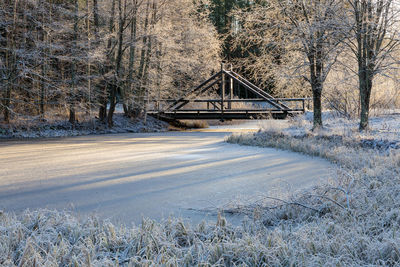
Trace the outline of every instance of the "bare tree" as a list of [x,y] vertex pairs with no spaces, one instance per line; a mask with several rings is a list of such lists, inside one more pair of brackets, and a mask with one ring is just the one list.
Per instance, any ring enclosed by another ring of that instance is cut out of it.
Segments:
[[[76,120],[75,99],[75,95],[77,87],[77,64],[76,55],[74,55],[72,60],[71,71],[71,83],[72,85],[70,90],[69,105],[69,123],[74,124]],[[77,47],[78,37],[78,33],[79,27],[78,29],[79,17],[79,5],[78,0],[74,0],[74,17],[73,38],[73,48]]]
[[4,121],[8,123],[10,120],[10,115],[11,93],[13,88],[14,80],[17,74],[17,62],[16,58],[17,58],[15,50],[16,50],[16,42],[15,38],[17,22],[17,15],[18,17],[17,10],[17,1],[6,1],[8,5],[13,7],[12,10],[12,23],[10,29],[6,29],[6,45],[5,54],[6,80],[4,94],[3,99],[4,99],[3,103]]
[[[222,43],[219,39],[215,28],[209,19],[209,15],[207,12],[197,13],[201,8],[200,4],[195,1],[177,0],[167,1],[162,10],[158,14],[163,17],[157,21],[153,28],[153,43],[155,47],[153,55],[151,59],[149,73],[150,77],[148,86],[150,96],[173,97],[177,97],[183,95],[190,89],[209,76],[212,72],[217,70],[221,61],[221,51]],[[161,47],[163,53],[158,53]],[[161,76],[158,71],[163,71]]]
[[136,58],[136,51],[138,20],[138,11],[140,7],[144,0],[138,1],[140,0],[131,0],[132,9],[132,13],[130,23],[129,51],[128,70],[128,75],[125,88],[124,89],[125,93],[124,98],[124,111],[127,116],[133,116],[135,100],[131,99],[133,95],[134,79],[134,73],[135,71],[134,66]]
[[368,121],[369,115],[371,94],[374,78],[388,69],[395,62],[391,56],[394,52],[398,50],[400,44],[398,33],[398,24],[399,6],[392,0],[346,0],[350,6],[350,12],[352,20],[351,29],[353,34],[347,43],[349,47],[354,54],[358,64],[358,75],[361,110],[359,130],[364,130],[368,128]]
[[127,3],[126,0],[117,0],[118,6],[118,22],[117,45],[117,50],[115,62],[115,75],[113,84],[110,87],[110,106],[108,114],[107,120],[109,127],[113,127],[113,116],[117,102],[117,94],[119,87],[120,83],[121,71],[122,58],[123,54],[123,48],[124,34],[125,26],[127,18],[126,11],[127,13],[126,7]]
[[[311,0],[307,1],[297,0],[285,1],[275,0],[262,5],[253,7],[245,14],[236,14],[237,18],[242,20],[242,28],[236,36],[239,41],[239,46],[246,44],[249,55],[257,55],[252,60],[253,67],[257,68],[265,63],[269,68],[281,70],[285,68],[291,69],[288,78],[301,77],[310,84],[313,97],[314,119],[314,128],[322,127],[322,108],[321,97],[325,81],[340,51],[340,45],[343,34],[341,27],[343,12],[342,0]],[[271,77],[277,84],[282,76],[278,73]]]

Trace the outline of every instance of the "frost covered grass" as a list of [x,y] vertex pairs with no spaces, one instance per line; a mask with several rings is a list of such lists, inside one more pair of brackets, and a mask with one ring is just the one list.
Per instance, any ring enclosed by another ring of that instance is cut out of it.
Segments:
[[205,222],[197,225],[189,225],[176,218],[171,218],[161,222],[146,220],[139,226],[131,227],[115,226],[111,223],[93,218],[79,219],[72,213],[42,210],[15,215],[7,213],[0,214],[0,266],[228,266],[400,266],[400,151],[392,148],[378,149],[372,146],[365,146],[361,143],[349,145],[349,140],[361,140],[353,129],[339,129],[334,133],[310,133],[308,120],[298,119],[291,122],[269,122],[266,130],[250,134],[234,135],[227,140],[230,142],[287,149],[325,158],[338,164],[337,179],[328,184],[288,198],[282,199],[266,196],[265,201],[226,212],[244,212],[250,214],[240,226],[231,226],[222,215],[215,224]]
[[[240,227],[234,228],[226,224],[224,218],[220,217],[216,225],[209,225],[202,223],[196,226],[187,225],[176,219],[170,219],[161,223],[148,220],[144,220],[140,227],[128,228],[116,227],[110,223],[91,218],[81,222],[67,212],[42,211],[26,212],[18,217],[8,214],[2,214],[0,218],[0,266],[7,266],[339,266],[396,265],[400,259],[397,246],[399,239],[396,231],[382,231],[379,224],[360,224],[364,217],[358,218],[348,212],[331,211],[330,215],[318,216],[311,216],[303,222],[295,223],[286,220],[272,227],[247,221]],[[387,223],[385,227],[389,228],[396,224],[396,213],[376,223]],[[291,209],[287,212],[295,211]]]
[[[305,209],[316,208],[319,216],[311,220],[303,214],[297,214],[290,212],[290,208],[286,207],[281,211],[286,217],[290,214],[294,214],[289,224],[293,227],[293,222],[299,223],[294,233],[306,235],[309,241],[317,245],[316,252],[331,247],[330,257],[345,265],[363,266],[367,265],[400,266],[400,253],[399,249],[400,239],[400,150],[398,146],[399,135],[398,128],[392,128],[389,134],[382,130],[382,125],[398,125],[400,121],[397,117],[390,117],[373,118],[370,131],[365,133],[358,133],[356,122],[338,118],[328,119],[325,128],[317,132],[311,132],[311,123],[307,118],[299,117],[285,123],[279,122],[276,125],[273,121],[265,125],[264,129],[256,133],[240,134],[234,134],[227,139],[228,142],[249,145],[268,147],[289,150],[324,158],[338,165],[338,174],[337,181],[315,189],[308,193],[294,199],[291,204],[302,205]],[[325,266],[327,258],[315,255]],[[279,225],[288,225],[282,220]],[[330,232],[329,224],[335,230]],[[337,244],[334,240],[341,240]]]
[[49,119],[45,121],[37,120],[27,120],[23,122],[19,122],[8,124],[0,124],[0,138],[36,138],[59,137],[75,136],[95,134],[108,134],[134,132],[154,132],[167,131],[168,127],[167,123],[155,119],[151,117],[147,117],[146,124],[142,118],[133,119],[126,117],[121,113],[116,113],[114,116],[114,126],[110,129],[106,124],[93,119],[89,119],[77,122],[73,125],[66,120],[54,119]]

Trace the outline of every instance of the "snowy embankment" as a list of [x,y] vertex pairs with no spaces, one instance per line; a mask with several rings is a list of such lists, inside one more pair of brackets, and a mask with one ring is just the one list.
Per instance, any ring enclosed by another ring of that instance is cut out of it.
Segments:
[[[333,119],[326,122],[327,128],[318,133],[309,132],[310,123],[303,119],[295,119],[290,122],[274,121],[267,123],[264,131],[246,134],[238,134],[228,138],[229,142],[286,149],[326,158],[338,165],[337,178],[328,184],[285,200],[271,197],[263,203],[256,203],[252,208],[253,219],[245,220],[241,227],[231,227],[222,216],[214,226],[203,223],[196,226],[187,225],[176,219],[170,219],[160,223],[144,220],[141,226],[132,228],[116,227],[109,223],[91,218],[80,221],[69,213],[44,211],[28,212],[17,217],[6,213],[0,214],[0,266],[113,266],[117,265],[128,266],[400,266],[400,206],[400,150],[390,147],[377,150],[376,146],[364,146],[362,139],[397,141],[396,128],[389,138],[385,136],[381,128],[375,128],[367,134],[360,135],[356,130],[356,123],[349,122],[349,128],[343,126],[343,121]],[[250,207],[239,207],[235,212],[248,211]]]
[[288,120],[280,121],[264,121],[261,126],[262,130],[259,134],[268,133],[280,133],[296,139],[314,136],[312,137],[319,139],[329,139],[333,142],[340,143],[355,147],[361,146],[362,147],[388,151],[394,149],[400,149],[400,114],[393,114],[374,117],[370,118],[370,127],[369,131],[361,132],[358,131],[359,120],[351,120],[344,118],[336,117],[334,113],[324,112],[323,117],[324,127],[317,131],[312,131],[312,124],[313,114],[309,112],[302,116],[295,117]]
[[0,125],[0,139],[21,138],[40,138],[59,137],[76,136],[98,134],[104,134],[125,133],[130,132],[134,133],[145,132],[159,132],[168,130],[168,124],[164,122],[155,119],[151,117],[147,117],[146,124],[143,119],[133,119],[126,117],[121,113],[116,113],[114,116],[114,126],[110,129],[106,123],[99,122],[98,120],[94,120],[82,122],[78,122],[73,125],[68,122],[69,121],[61,120],[52,122],[44,121],[30,121],[26,123],[17,125]]
[[[264,129],[256,133],[231,135],[227,141],[233,143],[276,148],[294,151],[314,156],[325,158],[338,165],[337,179],[330,184],[316,190],[310,194],[316,197],[295,198],[294,203],[314,210],[323,211],[323,215],[317,218],[302,220],[303,214],[289,213],[292,217],[286,222],[280,222],[280,226],[293,227],[293,221],[300,228],[283,231],[308,239],[308,245],[304,244],[298,249],[310,249],[307,261],[311,261],[306,265],[314,265],[319,262],[323,265],[362,266],[400,266],[400,252],[398,246],[400,242],[400,132],[399,128],[400,120],[399,115],[389,115],[372,118],[369,132],[358,133],[358,122],[340,118],[335,118],[326,114],[324,129],[312,132],[311,114],[307,114],[288,121],[272,121],[264,125]],[[284,244],[291,245],[299,240],[289,238]]]

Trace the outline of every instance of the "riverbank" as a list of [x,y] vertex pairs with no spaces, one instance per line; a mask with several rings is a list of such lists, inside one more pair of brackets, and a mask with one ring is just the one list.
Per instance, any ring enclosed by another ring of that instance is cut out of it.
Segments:
[[148,116],[145,122],[143,118],[138,118],[134,119],[124,116],[123,113],[116,113],[114,116],[114,126],[110,129],[106,123],[98,121],[97,119],[88,120],[72,124],[64,120],[54,120],[48,121],[32,120],[8,125],[4,124],[0,124],[0,139],[33,139],[42,138],[65,137],[91,135],[105,134],[128,133],[153,132],[159,132],[168,131],[169,124]]
[[[247,146],[268,147],[299,152],[303,154],[324,158],[338,166],[337,176],[334,182],[294,198],[290,203],[275,199],[276,206],[271,210],[271,205],[257,205],[261,220],[267,225],[282,225],[282,232],[291,236],[282,243],[288,246],[303,240],[297,248],[305,254],[299,253],[297,259],[306,259],[304,266],[313,266],[318,263],[325,266],[398,266],[400,262],[400,255],[397,244],[400,240],[400,216],[399,212],[400,194],[399,178],[400,162],[400,150],[398,146],[400,118],[394,114],[371,118],[369,131],[359,133],[357,127],[357,121],[340,118],[326,118],[324,128],[317,131],[311,131],[312,125],[310,118],[305,115],[286,122],[265,124],[263,129],[256,133],[234,134],[227,139],[228,142]],[[314,217],[309,214],[319,215]]]

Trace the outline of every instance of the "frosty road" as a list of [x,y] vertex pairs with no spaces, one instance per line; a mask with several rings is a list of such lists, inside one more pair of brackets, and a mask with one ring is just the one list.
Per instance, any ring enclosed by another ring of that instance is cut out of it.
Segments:
[[298,154],[266,148],[248,147],[225,143],[223,138],[236,130],[234,126],[226,129],[219,127],[204,131],[105,135],[29,141],[0,141],[0,209],[17,213],[28,208],[32,210],[42,208],[71,210],[82,215],[94,213],[102,218],[109,218],[115,222],[140,224],[143,216],[159,220],[173,214],[194,221],[198,221],[205,217],[212,219],[217,209],[222,209],[240,203],[250,202],[266,195],[276,195],[279,191],[284,193],[310,187],[325,181],[329,176],[330,165],[327,161]]

